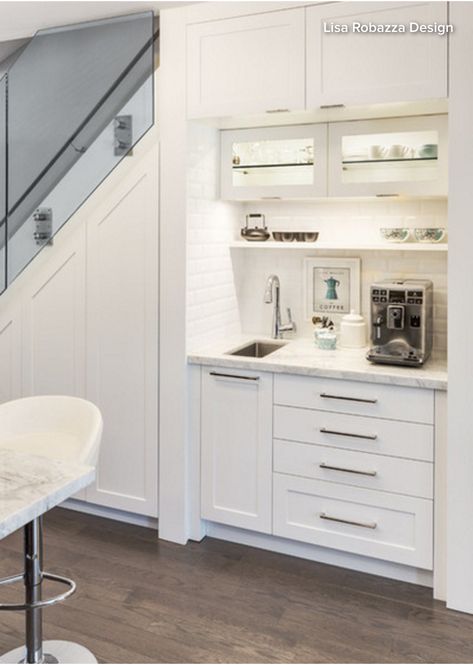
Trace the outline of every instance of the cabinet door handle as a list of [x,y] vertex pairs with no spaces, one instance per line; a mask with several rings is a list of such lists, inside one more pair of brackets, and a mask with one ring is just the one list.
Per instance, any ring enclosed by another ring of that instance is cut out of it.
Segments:
[[335,466],[327,464],[323,462],[318,465],[322,469],[330,470],[348,473],[357,474],[361,475],[374,477],[377,475],[377,471],[373,470],[358,470],[354,469]]
[[221,373],[212,371],[208,374],[217,378],[225,378],[238,380],[255,381],[253,382],[259,381],[260,377],[256,376],[249,376],[237,375],[233,374]]
[[319,514],[319,518],[326,520],[359,527],[370,529],[377,529],[377,522],[363,522],[355,521],[328,515],[323,512]]
[[343,396],[324,393],[320,393],[320,398],[348,401],[363,403],[370,404],[375,404],[379,401],[376,398],[372,399]]
[[333,430],[331,430],[323,427],[318,430],[322,433],[339,436],[356,438],[360,439],[373,440],[371,441],[377,440],[377,435],[367,435],[344,432]]
[[272,109],[266,110],[266,113],[270,114],[279,113],[284,113],[289,111],[289,109],[285,108],[275,108],[277,109]]
[[345,108],[345,104],[341,103],[336,103],[338,104],[328,104],[320,105],[320,109],[330,109],[341,108]]

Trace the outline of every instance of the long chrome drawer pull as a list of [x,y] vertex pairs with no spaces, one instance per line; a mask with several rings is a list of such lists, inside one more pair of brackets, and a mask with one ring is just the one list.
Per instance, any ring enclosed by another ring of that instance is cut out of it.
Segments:
[[322,462],[319,465],[320,468],[324,469],[356,474],[367,476],[371,476],[373,477],[377,475],[377,471],[373,470],[374,471],[369,471],[359,470],[341,467],[329,465]]
[[336,522],[344,524],[356,526],[364,528],[373,529],[377,528],[377,522],[360,522],[336,517],[328,515],[325,513],[320,513],[319,515],[320,519]]
[[357,434],[332,430],[322,427],[319,431],[325,434],[348,437],[361,439],[372,440],[372,441],[377,440],[377,435],[367,435]]
[[210,371],[212,372],[208,373],[212,376],[219,378],[227,378],[240,380],[257,381],[258,381],[260,377],[245,376],[239,375],[229,374]]
[[349,401],[363,403],[371,404],[375,404],[379,401],[377,399],[357,398],[353,397],[341,396],[324,393],[320,393],[320,398],[331,399]]

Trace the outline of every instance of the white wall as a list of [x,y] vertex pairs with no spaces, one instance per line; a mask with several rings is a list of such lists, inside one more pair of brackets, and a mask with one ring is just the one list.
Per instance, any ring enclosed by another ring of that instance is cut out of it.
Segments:
[[471,418],[473,403],[473,361],[471,328],[473,321],[473,285],[471,212],[473,172],[472,166],[473,140],[471,121],[473,109],[473,4],[466,2],[451,2],[450,7],[450,20],[455,27],[450,49],[449,178],[449,216],[450,222],[449,275],[450,293],[449,324],[451,332],[449,344],[448,435],[447,470],[448,495],[447,512],[447,605],[453,609],[473,613],[473,448]]

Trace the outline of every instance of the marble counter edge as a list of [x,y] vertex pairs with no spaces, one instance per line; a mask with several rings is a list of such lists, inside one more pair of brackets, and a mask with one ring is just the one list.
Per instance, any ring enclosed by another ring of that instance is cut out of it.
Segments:
[[89,485],[94,481],[96,474],[95,468],[83,466],[78,469],[78,476],[60,484],[63,481],[58,481],[58,486],[49,493],[42,497],[33,500],[25,506],[21,506],[4,519],[0,524],[0,540],[9,535],[31,521],[47,512]]
[[275,362],[270,359],[252,359],[215,354],[197,353],[188,353],[187,358],[188,363],[194,365],[213,366],[229,368],[236,368],[253,371],[264,371],[275,373],[291,374],[324,378],[335,378],[364,382],[447,391],[448,384],[446,372],[439,370],[430,370],[434,373],[445,374],[445,377],[413,375],[416,372],[429,372],[428,368],[405,368],[406,375],[391,373],[383,365],[368,366],[366,370],[343,368],[329,368],[298,364],[294,364],[289,361],[279,360]]

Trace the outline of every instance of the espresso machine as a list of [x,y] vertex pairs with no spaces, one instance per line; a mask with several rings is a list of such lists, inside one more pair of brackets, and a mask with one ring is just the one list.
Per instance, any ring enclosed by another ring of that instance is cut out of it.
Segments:
[[430,280],[420,280],[407,279],[403,280],[387,280],[378,282],[372,285],[370,291],[370,319],[372,347],[367,354],[367,359],[375,363],[415,366],[421,366],[429,357],[432,347],[433,301],[433,286]]

